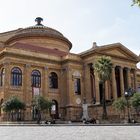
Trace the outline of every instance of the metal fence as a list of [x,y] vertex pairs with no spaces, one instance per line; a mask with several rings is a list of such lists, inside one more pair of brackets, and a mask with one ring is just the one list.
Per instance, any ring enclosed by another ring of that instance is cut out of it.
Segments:
[[5,113],[1,116],[1,120],[4,121],[35,121],[39,119],[41,121],[45,121],[52,118],[50,116],[49,114],[45,112],[41,112],[37,114],[34,113],[34,114],[31,112],[8,112],[10,113]]

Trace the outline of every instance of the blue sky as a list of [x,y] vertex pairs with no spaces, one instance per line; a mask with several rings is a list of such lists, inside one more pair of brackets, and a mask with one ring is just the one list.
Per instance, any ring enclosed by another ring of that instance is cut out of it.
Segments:
[[92,48],[92,42],[97,42],[98,45],[102,45],[119,42],[138,55],[140,54],[140,28],[139,30],[140,22],[140,9],[136,6],[131,6],[133,0],[10,0],[12,1],[6,0],[2,0],[0,6],[0,15],[1,19],[0,28],[0,32],[7,31],[23,27],[31,26],[35,24],[34,20],[38,15],[44,19],[43,24],[47,26],[58,30],[72,42],[73,46],[71,52],[78,53],[86,50]]

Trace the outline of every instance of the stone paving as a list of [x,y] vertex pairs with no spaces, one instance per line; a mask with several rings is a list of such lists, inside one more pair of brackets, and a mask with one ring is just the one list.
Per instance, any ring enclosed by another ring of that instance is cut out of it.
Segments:
[[0,140],[140,140],[140,126],[0,126]]

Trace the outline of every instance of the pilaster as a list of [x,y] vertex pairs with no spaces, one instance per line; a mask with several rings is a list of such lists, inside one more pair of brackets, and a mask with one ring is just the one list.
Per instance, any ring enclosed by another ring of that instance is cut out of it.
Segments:
[[137,80],[136,77],[137,79],[136,75],[137,77],[136,73],[136,69],[134,69],[134,89],[136,92],[137,86]]
[[47,94],[48,92],[47,93],[48,89],[48,67],[46,65],[43,69],[42,74],[42,96],[46,97],[47,96],[49,95]]
[[31,65],[29,64],[25,64],[24,69],[24,79],[23,80],[24,84],[23,82],[24,88],[23,87],[24,96],[24,100],[27,104],[31,104],[32,97],[33,95],[32,96],[31,85],[31,72],[30,68],[31,70]]
[[3,84],[4,88],[4,94],[7,94],[8,90],[10,86],[10,81],[11,81],[10,77],[11,73],[10,68],[10,62],[6,62],[2,65],[4,65],[5,73],[4,82],[4,86]]
[[87,102],[92,100],[91,97],[91,93],[90,95],[91,90],[90,83],[90,68],[88,64],[85,64],[84,67],[84,91],[83,98],[86,98],[87,100]]

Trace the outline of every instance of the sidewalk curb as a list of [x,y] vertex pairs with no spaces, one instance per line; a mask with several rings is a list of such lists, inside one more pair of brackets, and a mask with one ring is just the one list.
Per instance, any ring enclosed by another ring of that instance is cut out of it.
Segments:
[[18,123],[2,123],[1,122],[0,127],[5,126],[24,126],[35,127],[39,126],[37,127],[49,127],[47,126],[51,127],[49,126],[53,127],[51,126],[55,127],[54,126],[58,127],[59,125],[59,127],[63,126],[61,127],[66,126],[90,126],[88,127],[93,126],[140,126],[140,123],[132,124],[82,124],[84,123],[79,124],[75,123],[67,124],[32,124]]

